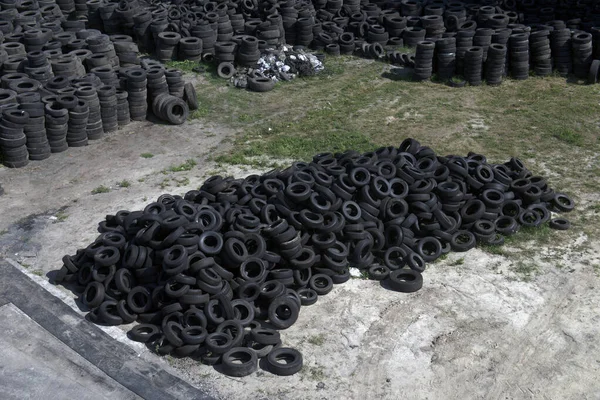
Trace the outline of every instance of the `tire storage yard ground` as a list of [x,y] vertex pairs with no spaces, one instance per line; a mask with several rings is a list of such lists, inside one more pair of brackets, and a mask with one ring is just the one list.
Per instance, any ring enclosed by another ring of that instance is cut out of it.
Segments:
[[[5,166],[0,168],[0,268],[1,358],[11,361],[0,369],[0,398],[43,397],[49,375],[59,398],[81,398],[356,399],[595,399],[600,397],[600,315],[600,111],[598,13],[595,3],[473,2],[330,2],[198,2],[140,4],[129,2],[0,2],[4,36],[0,134]],[[10,298],[14,268],[65,304],[73,316],[37,313],[57,305],[32,291]],[[47,373],[49,359],[73,360],[77,353],[92,364],[70,378],[76,362]],[[136,359],[117,365],[115,351],[93,327]],[[569,230],[556,229],[558,217],[568,219]],[[74,328],[52,330],[54,318]],[[25,357],[46,362],[26,369]],[[285,41],[298,47],[267,51]],[[137,386],[123,377],[137,375]],[[57,342],[65,349],[50,354]]]

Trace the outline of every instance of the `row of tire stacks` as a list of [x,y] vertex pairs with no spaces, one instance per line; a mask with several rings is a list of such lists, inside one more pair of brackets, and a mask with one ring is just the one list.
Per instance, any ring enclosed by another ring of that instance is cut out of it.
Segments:
[[98,224],[100,235],[91,245],[63,258],[64,265],[52,279],[73,289],[89,309],[89,319],[97,323],[116,325],[140,322],[129,333],[130,339],[147,343],[160,354],[200,357],[205,364],[222,364],[221,372],[235,376],[250,375],[257,367],[257,358],[266,358],[268,369],[279,376],[297,372],[302,366],[302,355],[296,351],[281,346],[280,330],[288,328],[296,322],[301,307],[310,305],[350,278],[349,267],[357,267],[392,291],[415,292],[421,288],[426,264],[453,250],[463,253],[481,243],[500,245],[522,226],[537,227],[548,222],[551,228],[568,229],[569,221],[551,217],[551,213],[571,211],[574,201],[550,188],[543,177],[534,175],[515,157],[503,164],[490,164],[483,155],[438,157],[433,150],[410,138],[397,147],[387,147],[363,154],[353,151],[317,154],[310,163],[297,162],[287,169],[237,179],[212,176],[201,187],[182,196],[163,195],[140,211],[119,211]]
[[[174,69],[167,69],[157,61],[138,59],[137,46],[130,37],[123,35],[107,36],[97,30],[59,31],[68,21],[53,25],[57,33],[48,28],[30,29],[22,34],[23,43],[8,40],[16,39],[15,34],[6,34],[0,48],[1,85],[0,94],[0,147],[3,163],[9,167],[22,167],[28,164],[28,160],[44,160],[52,154],[64,151],[69,147],[86,146],[89,140],[96,140],[133,120],[146,120],[148,105],[161,93],[166,93],[161,102],[161,111],[156,114],[157,118],[176,124],[183,124],[189,112],[189,107],[197,108],[197,100],[195,90],[191,84],[185,85],[181,71]],[[145,78],[149,72],[154,79],[149,81]],[[41,50],[51,43],[54,48]],[[40,40],[33,41],[32,36]]]
[[[414,48],[422,40],[433,41],[443,38],[455,37],[457,41],[456,61],[452,63],[450,53],[444,53],[442,75],[446,76],[455,62],[457,74],[463,74],[464,55],[472,47],[482,47],[484,64],[486,63],[488,47],[493,43],[507,46],[507,64],[511,58],[516,66],[510,69],[505,63],[503,77],[510,72],[517,79],[523,79],[526,62],[539,75],[545,76],[552,72],[553,66],[561,75],[573,72],[580,78],[586,78],[590,68],[591,35],[580,36],[586,31],[598,36],[600,31],[593,27],[600,24],[600,6],[593,2],[583,4],[567,1],[542,7],[527,1],[516,1],[499,5],[482,5],[448,1],[377,3],[332,0],[308,3],[282,2],[211,3],[199,5],[194,2],[185,2],[181,5],[159,3],[139,12],[132,3],[109,4],[100,7],[105,32],[134,35],[146,51],[155,52],[158,58],[164,61],[174,59],[199,61],[204,54],[204,60],[212,60],[220,45],[237,47],[225,61],[253,66],[260,56],[255,49],[264,50],[267,46],[284,43],[324,50],[332,55],[353,53],[365,43],[395,46],[406,45]],[[508,39],[512,35],[529,34],[533,35],[527,49],[517,43],[513,52]],[[498,82],[499,60],[497,56],[490,65],[481,65],[481,71],[491,70],[492,82]],[[241,50],[243,38],[249,36],[254,37],[256,45],[251,52]],[[600,58],[600,44],[594,44],[593,58]],[[416,71],[415,76],[420,79],[424,74]],[[439,69],[433,62],[434,74]]]

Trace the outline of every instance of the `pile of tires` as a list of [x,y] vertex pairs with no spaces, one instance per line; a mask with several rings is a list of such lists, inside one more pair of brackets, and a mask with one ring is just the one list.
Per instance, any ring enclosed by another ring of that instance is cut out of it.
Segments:
[[[295,324],[302,306],[310,306],[340,283],[350,280],[350,268],[357,268],[389,289],[409,293],[421,290],[426,264],[451,251],[465,252],[479,244],[502,245],[505,237],[516,233],[522,227],[534,228],[547,224],[554,229],[568,229],[569,221],[559,218],[551,219],[553,212],[569,212],[575,207],[570,197],[552,190],[545,178],[533,174],[516,157],[503,164],[490,164],[483,155],[470,153],[465,157],[436,155],[432,149],[408,138],[398,147],[386,147],[364,154],[353,151],[316,154],[311,162],[295,162],[291,167],[241,179],[212,176],[197,190],[188,191],[183,197],[165,194],[139,211],[120,210],[99,223],[97,240],[63,259],[64,264],[52,279],[72,289],[90,311],[88,317],[93,322],[110,325],[137,323],[128,334],[132,340],[147,343],[160,354],[198,357],[207,365],[222,364],[222,372],[236,377],[251,374],[257,367],[257,360],[264,357],[268,370],[281,376],[297,372],[302,366],[302,354],[282,346],[280,331]],[[169,101],[170,94],[157,96],[158,103]]]

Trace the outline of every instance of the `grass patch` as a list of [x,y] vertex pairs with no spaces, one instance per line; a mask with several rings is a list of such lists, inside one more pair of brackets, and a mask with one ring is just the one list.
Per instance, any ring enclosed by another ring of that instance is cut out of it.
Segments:
[[189,171],[197,165],[196,161],[192,159],[187,159],[184,163],[177,165],[173,165],[162,171],[163,174],[166,174],[170,172],[178,172]]
[[323,381],[325,378],[324,368],[321,366],[309,366],[311,367],[307,367],[303,368],[308,379],[315,381]]
[[100,185],[92,190],[91,193],[94,195],[102,193],[106,193],[110,192],[110,188],[107,187],[103,185]]
[[454,261],[449,265],[453,266],[457,266],[464,265],[465,260],[464,257],[462,257]]
[[43,271],[39,269],[38,269],[31,271],[31,273],[37,276],[42,277],[43,275]]
[[139,156],[146,159],[153,158],[154,156],[154,154],[150,153],[143,153]]
[[531,281],[536,273],[539,269],[537,265],[529,261],[520,260],[515,263],[511,265],[510,270],[514,272],[518,277],[518,279],[525,281]]
[[52,222],[55,223],[60,223],[66,221],[68,218],[70,216],[63,211],[60,211],[55,215],[56,219]]
[[325,340],[325,336],[322,334],[317,334],[319,335],[314,335],[308,338],[307,341],[309,343],[316,346],[321,346],[324,344]]
[[582,146],[584,142],[583,143],[583,138],[581,134],[570,128],[561,127],[551,134],[552,136],[557,139],[568,144],[578,146]]
[[127,180],[123,180],[119,182],[118,181],[117,185],[122,188],[127,188],[131,186],[131,182]]
[[167,61],[164,65],[168,68],[175,68],[183,71],[184,72],[190,73],[194,72],[193,69],[198,66],[199,66],[199,62],[195,61],[187,60],[183,60],[185,61]]

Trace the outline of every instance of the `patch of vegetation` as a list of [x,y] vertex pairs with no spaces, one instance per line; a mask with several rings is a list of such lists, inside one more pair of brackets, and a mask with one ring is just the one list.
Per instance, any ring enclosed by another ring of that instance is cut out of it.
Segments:
[[561,127],[555,131],[552,136],[557,139],[571,145],[582,146],[583,144],[583,139],[582,135],[570,128]]
[[118,181],[117,185],[122,188],[127,188],[131,186],[131,182],[127,180],[123,180],[119,182]]
[[309,343],[316,346],[320,346],[324,344],[325,340],[325,336],[322,334],[317,334],[319,335],[314,335],[308,338],[307,341]]
[[463,265],[465,261],[464,257],[462,257],[454,261],[449,265],[453,266],[458,266]]
[[168,68],[175,68],[183,71],[184,72],[190,73],[194,72],[193,69],[198,66],[199,66],[199,62],[195,61],[187,60],[183,60],[185,61],[167,61],[164,65]]
[[162,182],[160,182],[158,186],[163,190],[171,185],[170,179],[168,178],[164,178]]
[[518,278],[524,281],[530,281],[533,279],[534,275],[539,269],[537,265],[530,261],[520,260],[515,263],[511,265],[510,270],[517,274]]
[[190,181],[188,177],[183,177],[185,178],[178,179],[174,179],[175,182],[177,187],[185,186],[189,185]]
[[189,171],[198,164],[197,163],[194,159],[188,159],[183,163],[179,165],[173,165],[162,171],[163,174],[166,174],[170,172],[178,172]]
[[303,370],[306,374],[308,378],[309,379],[315,381],[323,381],[325,378],[324,368],[321,366],[310,366],[308,367],[304,367]]
[[53,221],[53,223],[60,223],[65,221],[68,219],[69,215],[65,213],[65,212],[61,210],[62,211],[58,211],[56,215],[55,214],[56,220]]
[[42,277],[43,275],[43,271],[39,269],[38,269],[31,271],[31,273],[37,276]]
[[143,158],[147,159],[155,157],[154,156],[154,154],[150,153],[142,153],[140,156]]
[[2,236],[8,233],[9,231],[7,229],[3,229],[5,230],[0,231],[0,236]]
[[141,183],[145,182],[146,178],[140,178],[137,180],[140,184]]
[[93,195],[102,193],[106,193],[110,192],[110,188],[107,187],[103,185],[100,185],[92,190],[91,192]]

